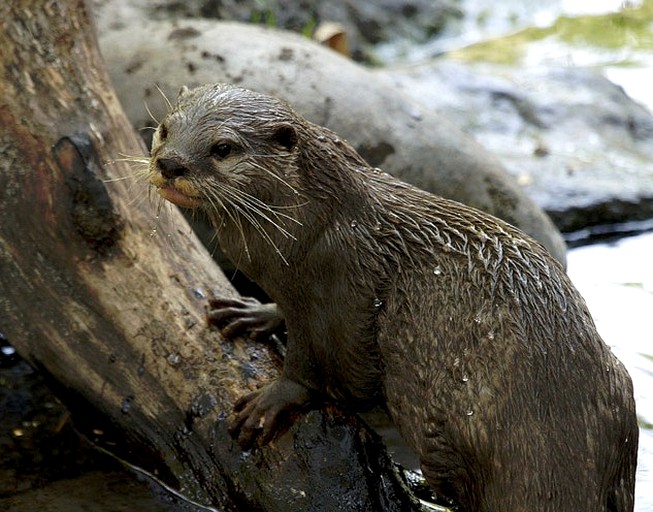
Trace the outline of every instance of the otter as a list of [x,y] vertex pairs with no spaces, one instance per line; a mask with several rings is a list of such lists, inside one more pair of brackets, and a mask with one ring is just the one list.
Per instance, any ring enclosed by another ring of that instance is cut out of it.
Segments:
[[306,120],[279,99],[219,83],[181,91],[177,101],[155,131],[148,177],[162,197],[182,207],[204,210],[212,220],[221,249],[275,301],[270,305],[215,300],[209,317],[215,322],[227,322],[226,332],[245,326],[262,333],[277,325],[282,314],[287,330],[287,351],[281,377],[236,402],[231,425],[232,435],[244,446],[267,443],[276,435],[285,414],[326,398],[354,408],[382,401],[403,437],[418,453],[423,474],[435,493],[454,502],[460,511],[629,511],[633,509],[638,430],[631,380],[626,370],[599,336],[587,307],[561,267],[541,245],[511,225],[478,210],[422,191],[370,166],[338,135]]

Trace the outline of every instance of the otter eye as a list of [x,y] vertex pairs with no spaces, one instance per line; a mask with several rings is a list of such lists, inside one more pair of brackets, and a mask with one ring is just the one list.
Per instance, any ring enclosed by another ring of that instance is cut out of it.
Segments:
[[297,142],[297,135],[295,129],[291,125],[285,124],[281,124],[276,130],[273,136],[277,143],[278,143],[286,149],[289,150],[293,149],[293,148]]
[[223,159],[230,155],[233,149],[231,144],[225,143],[219,143],[212,146],[210,151],[212,156],[218,158]]
[[161,124],[159,127],[159,136],[161,140],[165,140],[167,138],[168,134],[168,129],[166,125],[165,124]]

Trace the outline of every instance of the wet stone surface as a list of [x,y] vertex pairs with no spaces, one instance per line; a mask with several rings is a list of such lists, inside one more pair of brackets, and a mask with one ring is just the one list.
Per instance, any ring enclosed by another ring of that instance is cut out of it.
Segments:
[[521,68],[491,64],[464,64],[449,60],[439,60],[427,64],[396,69],[389,68],[378,72],[416,100],[456,120],[463,129],[500,158],[520,186],[548,213],[562,232],[572,232],[591,227],[653,218],[653,115],[644,107],[627,96],[622,89],[592,69],[551,67]]

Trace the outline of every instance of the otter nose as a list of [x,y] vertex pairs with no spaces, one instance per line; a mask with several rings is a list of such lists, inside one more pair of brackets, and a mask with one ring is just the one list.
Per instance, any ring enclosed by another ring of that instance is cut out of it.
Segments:
[[183,165],[176,159],[170,158],[161,158],[157,160],[157,166],[163,177],[167,179],[172,179],[183,176],[188,173],[188,169]]

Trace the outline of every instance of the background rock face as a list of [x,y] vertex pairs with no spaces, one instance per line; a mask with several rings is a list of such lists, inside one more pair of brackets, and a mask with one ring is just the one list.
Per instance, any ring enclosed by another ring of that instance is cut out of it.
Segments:
[[462,128],[498,156],[530,196],[549,213],[558,227],[567,232],[611,224],[653,218],[653,118],[648,110],[631,99],[620,89],[595,70],[580,68],[534,68],[520,69],[506,66],[442,62],[378,71],[405,93],[457,121]]
[[155,87],[155,83],[168,98],[175,98],[180,86],[224,81],[283,98],[309,120],[330,128],[346,138],[370,163],[422,188],[485,210],[519,227],[539,240],[560,260],[564,262],[564,242],[548,217],[528,197],[505,171],[499,162],[446,118],[400,92],[382,75],[372,72],[333,52],[294,34],[248,25],[200,20],[166,21],[157,22],[130,18],[139,25],[137,31],[131,25],[101,30],[100,43],[119,97],[135,126],[152,125],[146,106],[160,119],[167,107]]

